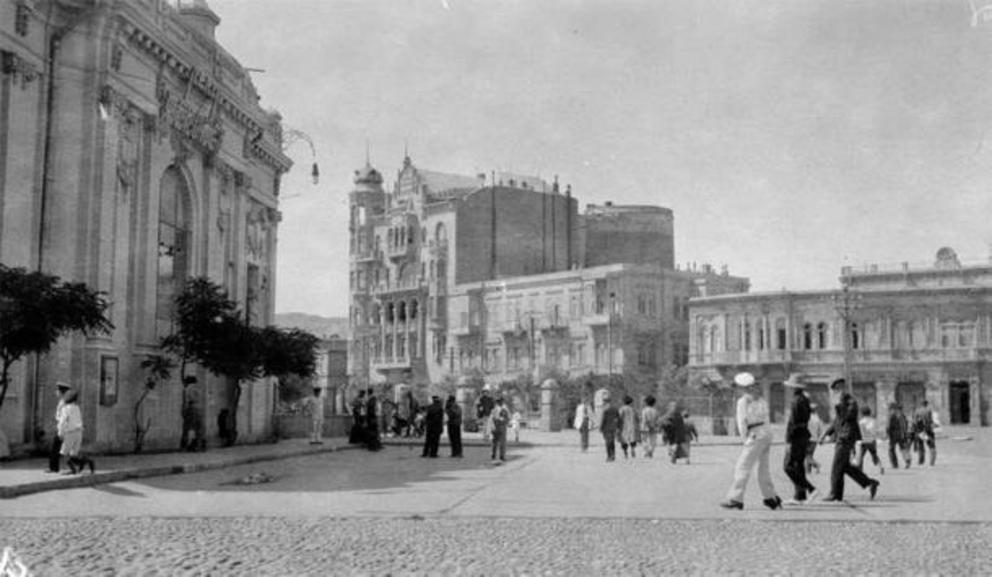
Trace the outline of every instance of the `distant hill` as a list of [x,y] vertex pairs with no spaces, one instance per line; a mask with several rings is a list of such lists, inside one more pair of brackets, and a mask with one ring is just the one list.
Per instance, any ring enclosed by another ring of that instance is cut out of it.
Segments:
[[325,317],[303,313],[280,313],[275,315],[275,325],[284,328],[296,328],[307,331],[321,338],[328,338],[335,335],[348,339],[348,319],[344,317]]

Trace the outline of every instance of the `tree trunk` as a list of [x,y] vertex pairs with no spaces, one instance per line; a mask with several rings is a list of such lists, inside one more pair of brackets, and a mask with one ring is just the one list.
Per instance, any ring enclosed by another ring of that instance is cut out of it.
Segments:
[[144,391],[134,406],[133,417],[135,440],[134,453],[141,453],[144,439],[150,427],[150,419],[143,422],[141,411],[142,406],[151,390],[146,386]]

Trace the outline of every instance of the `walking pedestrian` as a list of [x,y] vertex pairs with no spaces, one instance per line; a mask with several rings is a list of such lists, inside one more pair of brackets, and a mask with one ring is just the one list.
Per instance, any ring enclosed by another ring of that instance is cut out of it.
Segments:
[[628,457],[628,446],[629,448],[630,457],[636,458],[636,447],[639,439],[640,429],[638,420],[639,415],[633,407],[633,398],[629,395],[625,395],[623,400],[624,404],[619,410],[620,425],[619,430],[620,443],[625,459]]
[[587,398],[583,396],[576,408],[573,426],[579,432],[580,438],[580,447],[583,452],[587,452],[589,445],[589,434],[591,419],[591,408]]
[[719,504],[724,508],[740,510],[744,508],[744,495],[747,483],[753,468],[757,465],[758,482],[765,506],[773,510],[780,509],[783,501],[776,493],[770,474],[769,456],[772,440],[772,435],[768,425],[769,419],[768,404],[761,395],[761,391],[753,375],[743,371],[735,376],[734,384],[744,392],[738,400],[736,410],[736,419],[738,430],[743,442],[742,450],[735,466],[734,478],[725,500]]
[[492,435],[492,460],[506,461],[506,445],[507,429],[510,418],[509,409],[505,406],[502,394],[497,394],[494,407],[491,413]]
[[889,406],[889,417],[887,425],[886,432],[888,439],[888,452],[892,469],[898,469],[897,448],[902,454],[905,468],[910,468],[912,460],[911,451],[911,441],[909,431],[909,425],[905,415],[902,410],[900,405],[892,402]]
[[657,436],[660,429],[660,414],[656,406],[656,398],[652,395],[648,395],[645,399],[645,406],[641,412],[641,422],[642,438],[644,442],[645,458],[652,458],[657,444]]
[[600,417],[599,428],[604,440],[607,456],[606,461],[609,462],[615,461],[616,438],[620,424],[620,419],[619,410],[611,404],[611,393],[607,392],[600,397],[603,403],[603,407]]
[[451,455],[452,458],[463,458],[463,453],[461,436],[462,414],[461,407],[457,404],[455,395],[449,395],[446,401],[445,410],[447,417],[447,433],[450,445]]
[[58,417],[58,433],[62,440],[61,454],[67,457],[67,461],[70,471],[62,474],[75,474],[82,471],[88,465],[91,474],[95,473],[95,465],[93,460],[83,455],[81,451],[83,431],[83,423],[81,411],[78,402],[78,392],[74,389],[69,389],[64,396],[64,403],[61,408]]
[[682,416],[686,433],[685,447],[686,459],[686,463],[689,464],[689,456],[691,452],[691,442],[698,442],[699,437],[697,429],[694,423],[690,419],[690,414],[686,409],[682,414]]
[[366,405],[365,400],[366,390],[361,390],[351,404],[351,410],[353,421],[349,436],[349,444],[364,444],[365,428],[365,417]]
[[[835,440],[834,455],[831,470],[831,490],[825,501],[836,502],[842,501],[844,497],[844,475],[849,476],[863,488],[867,488],[871,499],[875,498],[879,485],[878,481],[867,476],[862,470],[851,463],[851,454],[857,441],[860,440],[860,427],[858,423],[858,405],[851,394],[844,392],[835,408],[835,416],[833,421],[827,428],[819,440],[821,444],[831,435]],[[845,386],[843,379],[838,379],[831,387],[838,394]]]
[[913,417],[913,440],[915,449],[918,455],[918,463],[921,467],[925,462],[926,447],[930,447],[930,466],[934,466],[936,458],[936,448],[933,413],[929,407],[928,400],[924,399],[920,407],[915,410]]
[[490,394],[488,387],[484,387],[480,397],[476,402],[476,414],[477,420],[481,423],[482,431],[482,436],[484,441],[489,440],[491,435],[491,421],[490,417],[495,403]]
[[795,390],[786,429],[786,449],[783,469],[794,485],[794,497],[787,502],[791,504],[801,504],[816,497],[817,490],[809,481],[806,476],[806,461],[811,434],[808,425],[811,414],[810,402],[805,393],[806,385],[793,374],[782,384]]
[[432,398],[432,403],[427,408],[424,419],[426,432],[425,433],[425,441],[421,457],[437,458],[438,454],[440,439],[443,430],[445,413],[439,396],[435,395]]
[[58,397],[58,401],[55,412],[55,420],[56,426],[54,432],[49,454],[49,461],[46,473],[60,473],[63,440],[58,431],[59,416],[65,403],[65,394],[73,388],[69,384],[60,381],[56,383],[56,393]]
[[378,451],[383,448],[380,437],[378,416],[379,412],[379,404],[373,388],[369,387],[367,391],[367,395],[365,415],[365,440],[367,449],[371,451]]
[[880,474],[884,474],[884,469],[879,458],[877,450],[877,424],[875,419],[872,415],[871,407],[865,406],[861,408],[861,417],[859,424],[861,439],[857,460],[857,467],[863,470],[864,458],[866,453],[870,454],[872,458],[872,462],[879,467]]
[[671,463],[675,464],[679,458],[684,458],[688,462],[690,458],[689,447],[687,441],[687,430],[681,413],[675,401],[670,401],[666,413],[661,419],[661,426],[663,433],[663,438],[669,449],[669,456]]
[[310,414],[311,422],[311,427],[310,444],[316,445],[323,444],[322,438],[324,419],[324,404],[322,394],[322,389],[319,387],[312,387],[313,395],[306,400],[306,411]]
[[810,440],[807,444],[807,451],[805,460],[805,464],[807,475],[812,474],[814,469],[818,475],[821,468],[819,463],[815,458],[815,451],[818,444],[818,439],[823,435],[823,422],[819,415],[817,402],[810,402],[810,415],[807,427],[810,433]]
[[514,437],[514,442],[519,444],[519,437],[521,426],[521,422],[522,418],[521,414],[518,410],[514,410],[511,416],[510,423],[510,429],[513,433]]

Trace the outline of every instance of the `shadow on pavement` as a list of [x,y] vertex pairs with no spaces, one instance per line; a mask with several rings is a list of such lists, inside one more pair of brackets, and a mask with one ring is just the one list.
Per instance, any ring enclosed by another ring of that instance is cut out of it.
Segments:
[[423,483],[434,483],[463,479],[466,473],[492,475],[525,459],[526,449],[516,448],[508,454],[506,463],[495,463],[490,458],[490,449],[485,447],[464,447],[464,458],[451,458],[446,450],[436,458],[421,458],[421,447],[407,446],[391,446],[377,452],[355,450],[294,458],[277,461],[244,465],[218,470],[175,476],[151,478],[140,481],[142,485],[172,491],[250,492],[328,492],[355,491],[390,493],[410,490]]

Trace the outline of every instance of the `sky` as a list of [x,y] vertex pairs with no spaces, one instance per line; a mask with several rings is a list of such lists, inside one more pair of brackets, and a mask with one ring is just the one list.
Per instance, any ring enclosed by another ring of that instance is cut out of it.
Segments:
[[311,148],[302,140],[286,149],[297,165],[283,180],[275,310],[346,317],[348,308],[347,201],[354,171],[365,164],[366,149],[391,188],[406,151],[419,168],[469,175],[503,169],[571,184],[579,203],[654,204],[674,210],[676,261],[727,265],[731,273],[751,278],[753,292],[836,288],[841,266],[929,266],[940,247],[951,246],[965,263],[990,262],[992,242],[992,22],[972,26],[973,0],[615,0],[611,1],[519,0],[208,0],[221,20],[216,37],[251,73],[264,107],[279,110],[286,126],[310,135],[321,173],[319,186],[310,182]]

